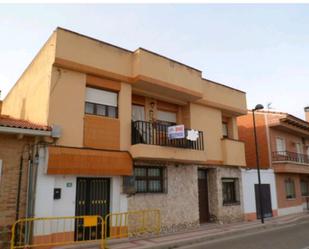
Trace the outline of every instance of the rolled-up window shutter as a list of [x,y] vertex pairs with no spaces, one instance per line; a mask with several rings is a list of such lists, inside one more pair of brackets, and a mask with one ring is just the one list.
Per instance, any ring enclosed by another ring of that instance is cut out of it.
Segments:
[[163,121],[171,122],[172,123],[176,123],[177,118],[177,114],[173,112],[161,111],[160,109],[157,113],[157,119]]
[[88,102],[105,105],[117,107],[118,106],[117,99],[118,94],[116,93],[98,89],[87,87],[86,90],[86,102]]

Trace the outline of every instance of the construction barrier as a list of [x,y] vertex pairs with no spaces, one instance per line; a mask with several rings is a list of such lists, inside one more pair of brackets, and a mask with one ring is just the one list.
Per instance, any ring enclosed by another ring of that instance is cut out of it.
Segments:
[[102,249],[104,248],[104,221],[102,217],[97,215],[93,216],[82,216],[60,217],[48,217],[19,219],[12,227],[11,249],[25,248],[50,247],[62,245],[76,244],[93,242],[95,241],[100,243]]
[[129,237],[134,237],[143,235],[160,234],[161,222],[160,210],[156,209],[149,210],[132,211],[117,213],[111,213],[105,216],[105,220],[100,216],[82,216],[60,217],[47,217],[19,219],[19,220],[15,222],[12,228],[11,249],[28,248],[50,248],[54,246],[96,242],[99,243],[102,249],[107,248],[106,240]]
[[109,239],[113,239],[129,237],[134,237],[148,234],[159,234],[161,227],[161,219],[160,210],[156,209],[146,210],[132,211],[117,213],[111,213],[105,216],[105,243]]

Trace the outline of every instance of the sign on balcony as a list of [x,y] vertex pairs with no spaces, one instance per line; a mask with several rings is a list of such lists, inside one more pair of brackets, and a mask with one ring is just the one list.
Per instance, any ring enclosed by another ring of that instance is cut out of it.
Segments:
[[188,130],[187,135],[187,137],[186,138],[191,141],[197,141],[197,140],[199,136],[199,132],[195,130],[191,129],[192,130]]
[[171,139],[180,139],[185,138],[185,130],[184,125],[176,125],[174,126],[169,126],[168,129],[168,138]]

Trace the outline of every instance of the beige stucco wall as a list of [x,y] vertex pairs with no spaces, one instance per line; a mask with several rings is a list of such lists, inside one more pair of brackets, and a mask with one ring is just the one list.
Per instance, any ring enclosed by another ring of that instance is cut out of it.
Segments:
[[85,96],[86,82],[86,75],[81,73],[60,69],[54,67],[53,70],[50,97],[50,106],[48,124],[51,125],[60,125],[62,131],[61,138],[57,142],[57,144],[61,145],[79,147],[83,147],[83,125]]
[[47,124],[49,107],[49,95],[52,65],[54,60],[56,41],[56,33],[53,34],[39,52],[21,76],[4,100],[1,113],[7,115],[17,118],[23,119],[42,124]]
[[71,32],[66,31],[61,29],[57,29],[57,42],[56,57],[67,60],[72,61],[85,65],[115,73],[124,75],[125,76],[130,76],[132,72],[132,65],[133,56],[131,52],[117,48],[113,46],[82,36],[79,36]]
[[243,142],[239,141],[232,140],[228,139],[223,139],[221,140],[222,146],[223,162],[225,165],[240,166],[246,166],[245,151],[245,145]]
[[[135,57],[139,57],[135,61],[133,69],[133,77],[140,75],[143,75],[151,78],[160,80],[166,82],[198,92],[202,93],[202,87],[201,72],[197,70],[187,67],[179,63],[171,61],[165,58],[152,53],[142,49],[138,49],[134,54]],[[190,82],[190,85],[187,83]]]
[[196,104],[190,104],[190,110],[191,128],[198,130],[203,131],[204,141],[204,147],[207,159],[208,160],[217,160],[222,161],[222,149],[221,145],[222,129],[222,116],[221,111],[216,109]]
[[135,144],[130,147],[130,152],[133,158],[140,159],[152,159],[161,160],[176,161],[189,163],[193,162],[202,164],[206,162],[207,158],[207,154],[203,151],[187,149],[178,148],[165,146],[150,145],[140,144]]
[[131,146],[131,116],[132,90],[131,85],[126,83],[121,83],[121,89],[119,93],[119,101],[118,99],[119,107],[120,131],[120,150],[124,150],[128,151]]
[[217,84],[207,80],[203,80],[203,98],[197,102],[201,103],[228,111],[232,113],[245,114],[247,113],[246,95],[245,93],[228,87],[223,85]]
[[192,165],[188,166],[180,166],[176,167],[172,165],[168,165],[166,168],[167,178],[167,193],[157,194],[137,194],[128,198],[128,209],[131,210],[154,209],[161,209],[161,223],[163,232],[181,230],[194,226],[192,227],[198,226],[199,222],[197,174],[197,167]]

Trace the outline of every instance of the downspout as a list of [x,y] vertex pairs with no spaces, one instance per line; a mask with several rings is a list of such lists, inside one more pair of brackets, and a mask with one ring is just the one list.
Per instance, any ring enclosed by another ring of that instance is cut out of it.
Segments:
[[33,160],[33,184],[31,204],[31,209],[30,211],[31,217],[34,217],[34,213],[35,199],[36,193],[37,177],[38,173],[39,159],[39,147],[37,143],[35,146],[35,152]]
[[16,204],[16,216],[15,220],[17,221],[19,219],[19,215],[20,199],[21,186],[22,174],[23,158],[23,153],[20,158],[19,176],[18,183],[18,188]]

